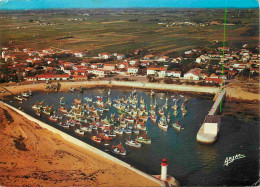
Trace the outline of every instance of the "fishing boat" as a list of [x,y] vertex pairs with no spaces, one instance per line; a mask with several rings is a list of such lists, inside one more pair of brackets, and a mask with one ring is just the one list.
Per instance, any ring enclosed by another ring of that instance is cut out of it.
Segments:
[[53,115],[47,118],[51,121],[52,121],[56,122],[58,119],[56,116]]
[[35,112],[37,116],[41,116],[41,110],[36,110]]
[[101,141],[102,139],[97,136],[91,136],[91,140],[97,143],[101,143]]
[[136,141],[140,143],[151,144],[151,139],[149,139],[146,135],[146,134],[138,136],[137,135]]
[[151,115],[150,118],[154,124],[155,122],[156,124],[157,116],[156,115]]
[[178,111],[176,110],[175,109],[173,113],[176,117],[178,115]]
[[77,135],[84,136],[84,131],[83,131],[79,129],[75,129],[75,132]]
[[14,96],[15,99],[21,101],[24,99],[19,95],[18,96]]
[[72,92],[76,91],[75,90],[74,87],[71,87],[70,90]]
[[82,131],[90,133],[92,131],[92,127],[80,127],[80,131],[81,129]]
[[112,104],[111,98],[108,98],[107,103],[110,107]]
[[175,112],[178,108],[177,101],[177,100],[175,100],[175,103],[172,107]]
[[92,98],[86,97],[83,99],[87,102],[92,102]]
[[126,152],[121,143],[115,146],[112,146],[112,152],[116,154],[123,155],[123,156],[126,155]]
[[167,130],[168,129],[168,125],[165,118],[161,118],[159,122],[158,121],[158,126],[164,130]]
[[104,140],[109,141],[113,139],[113,138],[104,133],[102,133],[100,134],[100,138],[102,138]]
[[162,108],[161,107],[158,111],[158,112],[162,117],[164,114],[164,112]]
[[70,126],[66,124],[62,124],[61,122],[61,126],[66,129],[69,129],[70,127]]
[[133,129],[133,133],[137,135],[140,133],[139,129]]
[[171,125],[175,128],[173,129],[175,129],[179,131],[182,130],[184,130],[183,126],[182,128],[181,125],[180,126],[179,121],[176,122]]
[[29,93],[25,92],[22,92],[21,95],[26,98],[30,97]]
[[186,97],[184,100],[184,103],[187,103],[188,99]]
[[153,90],[152,89],[150,95],[153,96],[155,95],[153,94],[155,94]]
[[122,129],[125,134],[132,134],[132,130],[130,129]]
[[80,105],[82,101],[79,99],[74,99],[74,103],[77,105]]
[[141,143],[136,142],[138,141],[130,140],[126,140],[125,144],[132,147],[140,148],[141,147]]
[[66,108],[64,107],[59,107],[59,111],[62,113],[67,114],[68,112]]
[[132,91],[132,95],[134,95],[138,92],[135,90],[134,90]]
[[108,94],[109,96],[111,93],[111,89],[109,87]]
[[65,105],[65,103],[63,99],[65,98],[63,97],[61,97],[59,101],[60,106],[61,105]]
[[114,129],[114,131],[112,131],[116,134],[121,135],[123,134],[123,130],[121,129]]

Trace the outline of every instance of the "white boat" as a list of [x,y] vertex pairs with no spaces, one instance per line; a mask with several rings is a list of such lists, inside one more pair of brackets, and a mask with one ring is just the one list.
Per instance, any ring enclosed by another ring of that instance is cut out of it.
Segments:
[[166,130],[168,129],[168,124],[166,123],[166,119],[165,118],[161,118],[159,122],[158,121],[158,126],[163,129]]
[[138,134],[137,135],[140,133],[139,129],[133,129],[134,134]]
[[138,141],[130,140],[126,140],[125,144],[130,146],[140,148],[141,147],[141,143],[136,142]]
[[29,93],[25,92],[22,92],[21,94],[22,96],[27,98],[30,97]]
[[155,93],[151,90],[151,91],[150,95],[153,96],[154,96]]
[[123,156],[126,155],[126,152],[121,143],[116,146],[112,146],[112,152],[116,154],[123,155]]
[[113,132],[119,135],[122,135],[123,133],[124,132],[120,129],[114,129],[114,131]]
[[81,130],[85,132],[91,132],[92,130],[92,128],[90,127],[80,127],[80,131]]
[[87,102],[92,102],[92,98],[86,97],[83,99]]
[[79,129],[75,129],[75,133],[81,136],[85,135],[84,134],[84,131],[83,131]]

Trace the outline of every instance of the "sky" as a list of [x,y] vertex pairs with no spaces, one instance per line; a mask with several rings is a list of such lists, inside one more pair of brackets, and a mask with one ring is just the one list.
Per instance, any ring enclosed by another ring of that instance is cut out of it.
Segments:
[[64,8],[225,8],[223,7],[232,8],[259,8],[259,0],[0,0],[0,9],[13,10],[36,9],[43,9]]

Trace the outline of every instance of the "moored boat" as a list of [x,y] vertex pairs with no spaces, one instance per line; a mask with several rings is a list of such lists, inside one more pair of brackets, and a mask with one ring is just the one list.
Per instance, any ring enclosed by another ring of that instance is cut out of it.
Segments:
[[115,146],[112,146],[112,152],[116,154],[122,155],[126,155],[126,152],[121,143]]
[[176,122],[171,125],[175,128],[173,129],[175,129],[179,131],[182,130],[184,130],[183,126],[182,128],[181,125],[180,126],[179,121]]
[[159,122],[158,121],[158,126],[163,129],[166,130],[168,129],[168,124],[166,123],[166,119],[165,118],[161,118]]
[[146,135],[146,134],[138,136],[137,135],[136,141],[140,143],[151,144],[151,139],[149,139]]
[[97,143],[101,143],[102,139],[97,136],[91,136],[91,140]]
[[84,131],[83,131],[79,129],[75,129],[75,133],[78,135],[83,136],[84,135]]
[[129,146],[140,148],[141,147],[141,143],[136,142],[138,141],[130,140],[126,140],[125,144]]

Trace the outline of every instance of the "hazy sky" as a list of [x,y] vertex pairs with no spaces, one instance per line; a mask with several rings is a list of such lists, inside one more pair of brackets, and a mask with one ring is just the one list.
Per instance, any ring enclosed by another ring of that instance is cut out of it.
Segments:
[[146,8],[155,7],[165,7],[188,8],[221,8],[225,7],[232,8],[258,8],[259,6],[258,0],[0,0],[0,9],[37,9],[60,8],[132,8],[139,7],[137,8],[148,7]]

